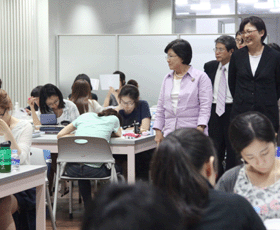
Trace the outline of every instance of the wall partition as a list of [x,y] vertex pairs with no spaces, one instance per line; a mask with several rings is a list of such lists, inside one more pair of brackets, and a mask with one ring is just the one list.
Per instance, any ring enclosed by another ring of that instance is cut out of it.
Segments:
[[[126,81],[133,79],[137,81],[139,85],[140,94],[140,98],[148,101],[150,106],[157,104],[159,94],[163,78],[170,71],[165,56],[164,49],[169,42],[180,37],[189,41],[192,47],[193,53],[193,57],[191,63],[194,67],[203,71],[204,62],[205,63],[216,58],[213,49],[215,46],[214,40],[221,35],[218,34],[214,35],[196,35],[172,34],[170,35],[110,35],[106,36],[94,35],[59,35],[57,43],[57,77],[57,83],[65,98],[71,93],[71,88],[73,81],[78,74],[83,73],[87,74],[90,78],[94,78],[98,79],[100,74],[109,74],[117,70],[123,71],[126,75]],[[98,91],[92,91],[98,95],[100,104],[103,104],[107,91],[103,91],[99,89]]]

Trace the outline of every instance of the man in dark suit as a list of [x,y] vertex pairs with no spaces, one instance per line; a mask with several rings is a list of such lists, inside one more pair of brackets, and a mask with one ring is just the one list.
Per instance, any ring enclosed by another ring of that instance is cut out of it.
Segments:
[[[228,71],[229,63],[231,55],[234,51],[235,47],[235,39],[232,37],[223,35],[215,40],[216,47],[214,48],[216,60],[205,63],[204,68],[205,71],[211,80],[213,87],[213,99],[211,112],[211,116],[209,122],[209,135],[213,140],[218,153],[218,178],[222,175],[224,171],[230,169],[236,165],[236,159],[235,154],[230,144],[228,136],[228,129],[230,122],[230,117],[233,100],[232,96],[229,90],[228,83]],[[225,152],[226,153],[226,160],[225,157]],[[224,162],[226,163],[224,166]]]

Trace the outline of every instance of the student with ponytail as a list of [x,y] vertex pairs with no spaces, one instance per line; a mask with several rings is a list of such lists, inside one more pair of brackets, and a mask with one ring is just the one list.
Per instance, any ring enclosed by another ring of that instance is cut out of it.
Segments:
[[253,208],[247,200],[237,195],[214,190],[212,186],[215,184],[216,174],[216,154],[211,139],[198,130],[187,128],[177,130],[167,136],[160,144],[152,159],[151,168],[151,178],[154,185],[159,188],[167,192],[177,207],[184,218],[187,229],[213,229],[217,230],[232,229],[236,230],[243,229],[265,229],[264,225]]

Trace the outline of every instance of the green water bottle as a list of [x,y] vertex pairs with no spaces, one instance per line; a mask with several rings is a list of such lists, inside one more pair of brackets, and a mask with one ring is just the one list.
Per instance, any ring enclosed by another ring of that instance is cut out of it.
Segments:
[[0,144],[0,173],[7,173],[11,172],[11,148],[10,150],[11,143],[12,142],[8,141]]

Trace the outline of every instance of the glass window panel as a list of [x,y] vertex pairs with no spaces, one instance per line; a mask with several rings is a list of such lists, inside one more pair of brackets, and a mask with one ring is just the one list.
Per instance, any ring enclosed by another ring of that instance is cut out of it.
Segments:
[[221,15],[234,14],[235,12],[235,0],[175,0],[175,12],[176,16],[187,15],[195,16],[196,15]]
[[280,1],[278,0],[238,0],[238,14],[279,14],[280,10]]
[[229,34],[231,33],[235,34],[235,25],[234,18],[202,18],[182,19],[178,18],[176,19],[175,20],[175,33],[192,34],[210,34],[225,33]]

